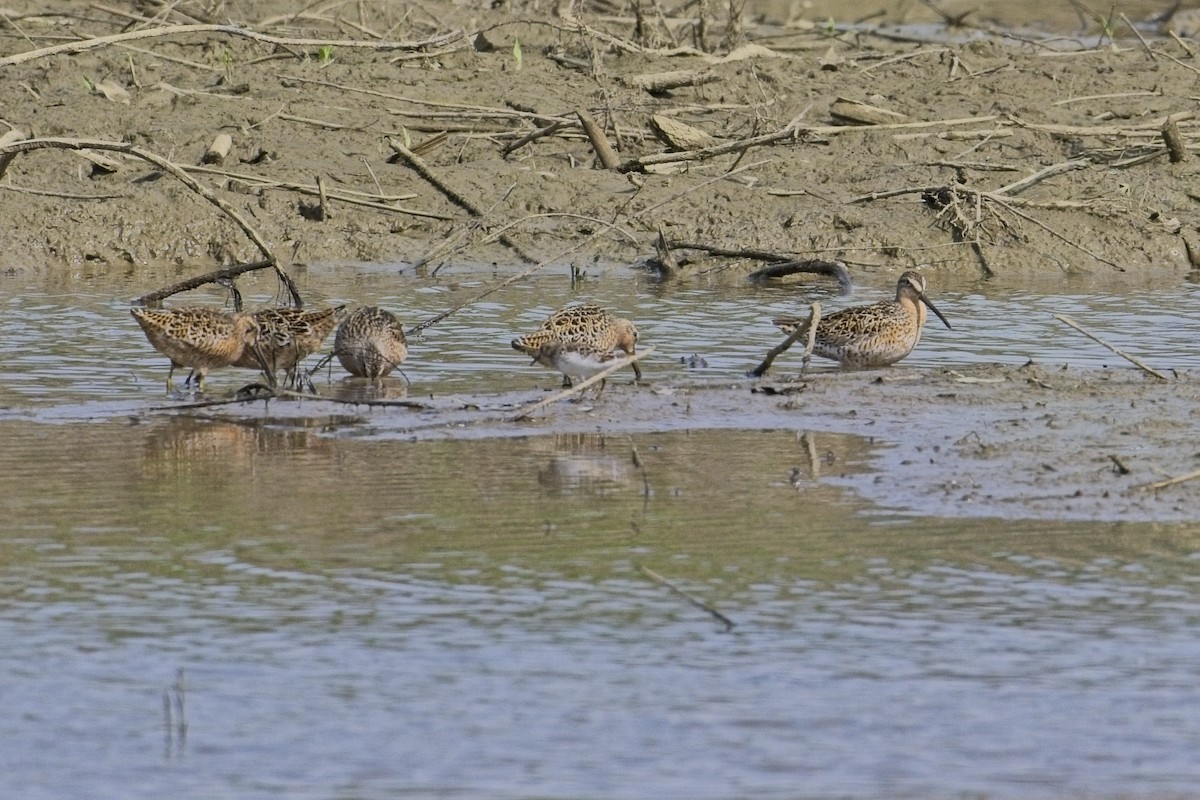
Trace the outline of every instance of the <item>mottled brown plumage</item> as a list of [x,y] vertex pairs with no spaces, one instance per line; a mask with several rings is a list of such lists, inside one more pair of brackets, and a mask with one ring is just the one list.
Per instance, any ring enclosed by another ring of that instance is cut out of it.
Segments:
[[149,309],[137,307],[131,309],[131,313],[154,348],[171,359],[171,367],[167,377],[167,391],[172,391],[174,368],[188,366],[192,371],[184,385],[191,383],[195,375],[197,388],[202,390],[205,376],[209,370],[233,365],[244,353],[254,349],[258,334],[258,324],[249,314],[232,314],[215,309],[200,307],[172,309]]
[[[890,365],[906,357],[919,342],[927,315],[926,306],[950,329],[950,324],[925,295],[925,277],[916,271],[905,271],[898,280],[895,300],[882,301],[874,304],[847,308],[820,319],[814,341],[813,354],[839,361],[842,366],[864,368]],[[794,318],[776,318],[772,323],[790,335],[805,320]]]
[[[559,369],[546,355],[543,349],[546,344],[553,342],[582,346],[598,353],[609,353],[618,349],[630,355],[634,355],[639,333],[632,321],[614,316],[596,304],[582,304],[562,308],[550,315],[535,332],[514,339],[511,344],[514,349],[532,357],[536,362],[553,369]],[[641,371],[637,362],[631,362],[636,378],[641,379]]]
[[368,378],[378,383],[406,359],[407,345],[401,322],[391,313],[378,307],[363,307],[356,310],[339,325],[335,339],[334,351],[343,367],[353,376]]
[[345,312],[344,306],[313,311],[289,307],[259,310],[251,314],[261,330],[257,348],[247,348],[233,364],[238,367],[265,370],[273,374],[277,370],[293,371],[298,363],[318,349],[334,328],[338,320]]

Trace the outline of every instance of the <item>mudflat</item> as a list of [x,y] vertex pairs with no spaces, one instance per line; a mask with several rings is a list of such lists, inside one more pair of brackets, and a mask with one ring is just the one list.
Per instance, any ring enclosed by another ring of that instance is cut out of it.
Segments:
[[[1113,285],[1184,282],[1199,259],[1195,86],[1200,64],[1193,20],[1158,3],[1127,3],[1098,15],[1028,2],[926,6],[861,2],[708,7],[589,3],[200,2],[82,4],[10,2],[0,23],[0,119],[11,131],[0,148],[0,213],[5,221],[2,270],[18,272],[176,264],[183,276],[269,255],[282,264],[349,261],[492,265],[511,275],[541,263],[644,263],[668,280],[743,279],[765,263],[787,259],[841,259],[855,275],[920,267],[942,284],[968,276],[1090,276]],[[1063,378],[1006,373],[970,386],[944,374],[939,413],[969,415],[973,423],[940,458],[970,458],[973,469],[1055,476],[1051,496],[1077,496],[1101,470],[1125,470],[1120,453],[1106,446],[1136,425],[1148,462],[1185,472],[1194,454],[1178,452],[1181,424],[1194,434],[1195,382],[1155,378],[1132,370],[1120,380],[1083,372]],[[1028,418],[1054,392],[1085,411],[1099,394],[1125,409],[1148,402],[1173,409],[1173,417],[1096,411],[1091,423],[1019,433],[995,415]],[[1158,512],[1142,490],[1127,497],[1111,486],[1101,514],[1155,518]],[[864,376],[828,380],[819,397],[832,409],[861,398]],[[1200,483],[1172,485],[1169,518],[1199,507]],[[888,420],[925,408],[921,396],[894,390]],[[1020,515],[1022,492],[997,489]],[[1160,476],[1133,474],[1130,485]]]

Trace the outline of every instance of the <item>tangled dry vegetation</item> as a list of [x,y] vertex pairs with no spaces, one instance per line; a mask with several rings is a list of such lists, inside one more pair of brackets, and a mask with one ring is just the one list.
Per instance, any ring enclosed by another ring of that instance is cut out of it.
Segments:
[[360,2],[230,4],[195,2],[25,4],[0,19],[3,122],[11,129],[0,145],[0,211],[8,222],[5,267],[167,261],[215,266],[257,261],[395,260],[435,270],[447,264],[524,263],[519,273],[564,261],[642,262],[664,273],[712,273],[729,267],[802,259],[841,259],[857,270],[925,264],[980,272],[1186,270],[1200,257],[1195,189],[1197,46],[1168,27],[1151,32],[1121,25],[1128,37],[980,36],[961,28],[930,26],[919,36],[864,24],[753,19],[735,9],[635,3],[621,8],[500,4],[495,8]]

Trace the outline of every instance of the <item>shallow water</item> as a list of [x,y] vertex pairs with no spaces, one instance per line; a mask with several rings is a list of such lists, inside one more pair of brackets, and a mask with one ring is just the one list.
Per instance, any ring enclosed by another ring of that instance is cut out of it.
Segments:
[[[932,519],[866,504],[840,487],[877,466],[882,442],[820,433],[809,441],[798,431],[693,430],[660,434],[535,436],[502,440],[417,442],[361,439],[336,418],[290,423],[128,414],[161,399],[165,367],[128,316],[127,299],[147,285],[77,276],[74,289],[9,275],[0,279],[0,345],[9,356],[0,396],[0,641],[0,709],[0,795],[7,797],[647,797],[1148,797],[1188,795],[1200,782],[1200,719],[1193,713],[1200,683],[1198,539],[1193,525]],[[1124,366],[1124,362],[1048,317],[1059,310],[1164,368],[1195,368],[1194,285],[1115,296],[1098,293],[1046,299],[1022,286],[930,289],[956,331],[932,328],[908,364],[950,367],[979,360]],[[655,352],[646,373],[684,375],[679,355],[703,354],[706,376],[739,375],[779,339],[763,321],[809,300],[864,303],[886,293],[885,279],[846,302],[817,289],[726,286],[655,287],[625,273],[586,281],[583,294],[634,316]],[[503,293],[429,331],[405,365],[416,394],[555,386],[558,379],[507,350],[507,340],[551,309],[529,300],[567,282],[550,276]],[[301,287],[315,300],[380,302],[416,321],[468,296],[489,278],[459,277],[446,286],[396,273],[328,268],[305,275]],[[733,620],[733,629],[663,584],[655,574]],[[212,376],[214,387],[233,388],[250,378],[227,371]],[[1138,333],[1161,323],[1152,343]]]
[[[872,276],[849,297],[840,297],[823,281],[760,287],[738,280],[659,285],[630,270],[611,270],[583,280],[574,291],[564,275],[542,274],[496,293],[437,324],[412,343],[404,370],[417,394],[506,391],[557,384],[553,375],[512,351],[508,343],[515,336],[536,328],[549,312],[568,302],[593,300],[637,321],[642,344],[657,348],[643,364],[649,374],[663,377],[740,378],[783,338],[769,323],[772,316],[806,314],[809,302],[820,301],[826,314],[845,306],[873,302],[893,295],[895,275]],[[1200,285],[1190,283],[1161,287],[1076,283],[1087,293],[1045,294],[1020,283],[984,282],[939,287],[934,274],[929,294],[955,328],[947,331],[932,315],[921,343],[900,367],[956,367],[984,363],[1022,364],[1028,360],[1081,367],[1129,367],[1125,361],[1052,317],[1063,313],[1115,345],[1161,369],[1200,368],[1200,318],[1193,312],[1200,302]],[[50,285],[38,276],[0,276],[0,344],[8,355],[0,408],[104,400],[145,400],[165,380],[167,362],[149,346],[128,313],[129,298],[180,277],[175,274],[108,275],[102,280],[77,279],[71,286]],[[319,267],[301,273],[300,286],[310,305],[375,303],[395,311],[409,327],[471,297],[502,278],[475,269],[457,277],[419,278],[392,268]],[[261,279],[244,288],[248,309],[272,304],[273,281]],[[254,372],[222,370],[210,376],[212,388],[229,390],[252,380]],[[195,292],[179,303],[222,305],[225,293]],[[798,372],[798,358],[785,356],[775,370]],[[697,369],[681,362],[698,355],[707,366]],[[338,381],[345,375],[336,363],[326,378]],[[832,363],[816,359],[816,369],[837,369]]]

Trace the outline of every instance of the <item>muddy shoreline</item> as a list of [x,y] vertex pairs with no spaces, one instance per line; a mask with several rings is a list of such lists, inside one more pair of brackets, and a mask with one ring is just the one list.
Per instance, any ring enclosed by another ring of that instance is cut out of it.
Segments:
[[[1022,26],[1039,15],[1034,4],[1005,4],[1003,12],[975,12],[964,29],[890,6],[814,4],[801,16],[764,5],[731,27],[667,17],[651,24],[595,10],[576,17],[535,3],[486,8],[435,2],[414,18],[389,3],[359,3],[354,11],[295,15],[290,3],[255,3],[256,19],[233,19],[210,3],[179,2],[162,18],[146,18],[140,3],[80,14],[75,3],[13,4],[0,51],[4,124],[44,143],[9,160],[0,187],[5,274],[78,276],[168,267],[179,279],[263,255],[227,210],[238,213],[289,271],[310,263],[390,262],[437,282],[443,273],[512,275],[533,261],[556,265],[650,264],[660,230],[679,264],[663,281],[744,280],[763,260],[737,251],[844,260],[855,275],[875,278],[920,265],[940,287],[990,274],[1050,291],[1080,276],[1115,293],[1131,284],[1167,286],[1194,279],[1200,244],[1195,195],[1200,126],[1193,109],[1198,49],[1183,21],[1152,21],[1160,8],[1149,3],[1122,8],[1143,38],[1118,21],[1109,39],[1093,20],[1059,19],[1057,32],[996,34],[996,25]],[[620,386],[621,403],[558,404],[532,424],[497,423],[497,413],[525,401],[501,394],[437,400],[427,410],[352,412],[362,426],[345,434],[385,437],[505,436],[580,430],[631,433],[705,426],[856,433],[893,443],[879,455],[880,475],[848,481],[877,502],[944,515],[1194,521],[1200,493],[1197,481],[1154,492],[1136,487],[1195,470],[1196,385],[1187,373],[1159,382],[1135,371],[994,367],[945,372],[900,368],[875,373],[821,373],[772,396],[748,382]],[[148,37],[5,64],[23,51],[140,30]],[[345,416],[343,407],[308,401],[271,407],[301,416]],[[164,27],[232,22],[272,39]],[[139,152],[167,161],[225,205],[220,208]],[[613,148],[618,168],[604,168],[589,116]],[[205,156],[223,135],[231,146],[226,156]],[[703,151],[687,160],[673,153],[682,144]],[[125,144],[81,153],[81,142]],[[1179,133],[1175,152],[1163,132],[1170,124]]]
[[[1137,25],[1144,45],[1124,23],[1098,31],[1094,20],[1058,20],[1070,33],[989,34],[1004,18],[977,11],[975,28],[927,24],[906,35],[888,33],[899,23],[923,23],[922,17],[867,5],[813,8],[800,18],[767,8],[732,27],[669,18],[642,30],[618,16],[569,14],[529,4],[489,11],[439,2],[430,7],[438,23],[407,21],[393,4],[361,2],[356,13],[296,14],[289,3],[256,3],[257,19],[228,19],[229,10],[198,2],[174,4],[164,19],[142,17],[133,3],[80,16],[72,3],[17,3],[1,41],[9,61],[37,47],[71,47],[71,40],[145,33],[146,38],[1,64],[5,124],[29,137],[127,144],[173,163],[243,217],[284,264],[358,260],[440,264],[538,261],[635,263],[652,259],[659,229],[669,243],[845,260],[856,272],[891,271],[919,264],[964,274],[1143,273],[1169,279],[1193,268],[1187,252],[1200,253],[1192,196],[1198,160],[1173,163],[1161,129],[1173,119],[1184,154],[1199,146],[1191,94],[1196,69],[1185,18]],[[230,218],[172,176],[128,151],[42,149],[21,153],[8,166],[0,210],[6,220],[5,269],[67,268],[85,263],[176,263],[196,270],[259,257],[258,249]],[[678,247],[681,276],[729,266],[738,274],[758,262]],[[594,120],[619,167],[606,170],[579,112]],[[200,28],[209,21],[244,25],[263,40]],[[1122,8],[1128,20],[1150,20],[1160,8],[1150,5]],[[418,155],[420,167],[396,155],[396,144]],[[702,151],[688,160],[677,155],[681,147]],[[209,153],[226,136],[227,154]]]

